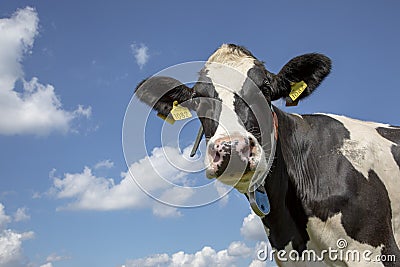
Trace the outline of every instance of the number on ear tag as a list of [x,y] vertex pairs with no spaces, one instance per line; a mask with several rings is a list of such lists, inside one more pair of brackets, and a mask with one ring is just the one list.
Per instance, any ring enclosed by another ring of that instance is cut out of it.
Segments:
[[171,112],[170,112],[174,120],[183,120],[192,117],[192,114],[191,114],[189,109],[185,107],[178,105],[178,101],[174,101],[173,104],[173,106]]
[[290,91],[289,96],[292,100],[292,101],[296,101],[297,99],[303,92],[307,87],[307,84],[303,81],[302,81],[295,83],[291,83],[291,93]]

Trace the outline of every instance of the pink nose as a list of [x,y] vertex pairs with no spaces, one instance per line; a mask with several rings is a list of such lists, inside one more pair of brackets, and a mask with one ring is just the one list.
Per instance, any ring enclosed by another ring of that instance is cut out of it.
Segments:
[[210,142],[207,149],[208,157],[213,162],[210,162],[214,171],[217,176],[221,175],[227,167],[229,162],[231,162],[230,169],[238,167],[246,169],[250,159],[253,155],[253,149],[256,143],[252,139],[242,135],[238,134],[216,139],[214,142]]

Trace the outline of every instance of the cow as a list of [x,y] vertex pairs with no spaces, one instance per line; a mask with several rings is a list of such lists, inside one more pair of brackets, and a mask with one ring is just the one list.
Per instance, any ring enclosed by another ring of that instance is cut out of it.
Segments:
[[[168,116],[176,103],[197,112],[206,138],[206,175],[210,178],[234,177],[238,183],[233,184],[227,179],[221,179],[224,183],[232,185],[249,198],[249,187],[254,175],[258,175],[259,187],[268,196],[270,208],[266,214],[260,216],[272,248],[284,255],[303,255],[305,251],[321,256],[318,261],[301,258],[283,259],[274,254],[277,264],[281,266],[354,266],[400,266],[400,127],[379,123],[361,121],[343,116],[319,113],[304,115],[286,113],[271,103],[282,98],[292,105],[312,94],[331,70],[331,60],[325,55],[314,53],[297,56],[284,65],[277,75],[268,71],[262,62],[244,47],[232,44],[223,44],[209,58],[200,72],[198,82],[190,87],[171,77],[155,76],[144,80],[137,87],[135,93],[138,98],[164,116]],[[272,125],[273,141],[263,145],[262,137],[268,136],[259,124]],[[228,73],[218,66],[227,66],[238,74]],[[300,84],[301,90],[293,93],[293,87]],[[341,254],[334,257],[328,254],[335,250]],[[257,109],[265,115],[257,118],[255,114]],[[236,165],[242,165],[241,170],[235,170]],[[363,253],[358,257],[354,256],[356,252]],[[257,92],[249,94],[255,87]],[[271,164],[266,163],[271,158]]]

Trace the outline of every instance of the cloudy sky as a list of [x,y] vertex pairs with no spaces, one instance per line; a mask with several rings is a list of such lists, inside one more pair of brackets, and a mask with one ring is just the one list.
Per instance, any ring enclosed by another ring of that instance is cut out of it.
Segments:
[[[203,1],[196,3],[177,1],[96,1],[35,1],[3,0],[0,4],[0,266],[275,266],[270,262],[261,262],[256,259],[256,252],[267,244],[259,219],[251,213],[246,198],[234,190],[218,201],[196,208],[178,208],[164,205],[143,192],[133,180],[131,175],[146,178],[142,182],[149,193],[176,204],[194,203],[196,194],[192,191],[156,182],[153,178],[161,174],[177,184],[210,184],[201,171],[190,175],[172,166],[167,158],[181,158],[188,154],[198,126],[195,122],[178,136],[181,149],[168,142],[161,149],[160,132],[164,122],[151,113],[147,125],[142,127],[147,115],[143,106],[134,101],[129,105],[135,87],[141,80],[170,66],[189,61],[204,60],[222,43],[234,43],[246,46],[273,72],[277,72],[290,58],[306,52],[321,52],[333,59],[333,72],[315,94],[297,107],[285,108],[279,100],[276,105],[289,112],[303,113],[322,112],[341,114],[357,118],[399,125],[400,28],[399,1],[274,1],[234,2]],[[201,163],[184,161],[180,167],[201,169]],[[223,195],[225,188],[211,183],[216,195]],[[143,146],[142,129],[146,128],[146,142]],[[127,108],[130,112],[124,121]],[[129,129],[123,132],[123,124]]]

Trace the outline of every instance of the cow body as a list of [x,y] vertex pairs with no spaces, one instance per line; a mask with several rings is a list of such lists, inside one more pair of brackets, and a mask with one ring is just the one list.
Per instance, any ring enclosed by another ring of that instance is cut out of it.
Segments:
[[[291,59],[277,75],[266,70],[262,62],[257,60],[247,49],[234,45],[222,45],[207,61],[199,76],[199,80],[192,89],[170,77],[153,77],[139,84],[135,95],[166,117],[171,110],[173,101],[177,101],[197,113],[204,129],[207,144],[206,173],[209,178],[217,178],[222,182],[233,186],[248,196],[252,181],[261,179],[263,187],[269,198],[271,210],[262,220],[273,249],[299,253],[311,250],[323,258],[317,262],[292,259],[285,261],[276,256],[277,264],[284,266],[321,266],[322,263],[329,266],[400,266],[400,128],[383,124],[359,121],[341,116],[324,114],[300,115],[285,113],[272,105],[272,100],[291,96],[294,84],[301,82],[307,85],[296,101],[310,95],[329,73],[331,64],[329,58],[319,54],[308,54]],[[357,259],[340,258],[334,259],[323,253],[328,249],[339,250],[343,253],[355,251],[362,253],[367,251],[369,261],[363,258]],[[379,262],[377,256],[393,256]],[[265,142],[269,137],[276,141]],[[344,245],[338,243],[343,240]]]
[[[263,218],[272,246],[278,250],[293,249],[300,253],[305,250],[314,249],[319,256],[322,250],[329,248],[338,249],[337,244],[338,239],[345,239],[347,243],[345,250],[371,251],[370,259],[375,259],[377,255],[395,255],[399,259],[400,233],[400,128],[376,123],[368,123],[340,116],[321,114],[297,116],[276,110],[279,123],[279,142],[274,166],[266,180],[265,188],[270,198],[271,213]],[[370,266],[397,266],[392,262],[370,262]],[[346,263],[351,266],[365,266],[366,262],[361,260]],[[326,257],[328,264],[334,266],[346,266],[338,261],[332,262]],[[287,265],[282,261],[282,266]]]

